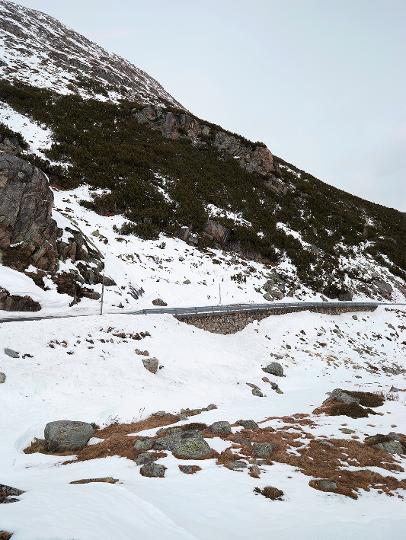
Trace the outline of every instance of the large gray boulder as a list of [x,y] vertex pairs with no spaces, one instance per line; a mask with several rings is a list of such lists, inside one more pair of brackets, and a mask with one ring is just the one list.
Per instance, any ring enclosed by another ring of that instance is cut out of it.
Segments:
[[200,433],[195,433],[194,435],[182,437],[174,446],[173,451],[173,455],[179,459],[205,459],[210,457],[213,455],[213,451]]
[[44,435],[48,450],[59,452],[80,450],[85,447],[95,431],[93,426],[89,423],[78,421],[60,420],[48,423],[45,428]]

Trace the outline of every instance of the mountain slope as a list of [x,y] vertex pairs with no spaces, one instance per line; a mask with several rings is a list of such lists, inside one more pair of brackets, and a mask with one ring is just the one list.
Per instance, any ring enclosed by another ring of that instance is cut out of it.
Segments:
[[[255,297],[260,293],[267,301],[288,297],[371,298],[399,301],[405,297],[406,257],[404,242],[406,235],[405,214],[363,200],[332,187],[276,157],[263,143],[252,142],[196,117],[183,109],[147,76],[130,66],[45,15],[3,0],[1,4],[3,78],[0,82],[0,151],[20,156],[46,172],[53,189],[67,190],[66,199],[81,192],[87,193],[80,210],[77,204],[70,209],[70,217],[76,219],[86,208],[89,222],[98,221],[107,238],[113,233],[120,241],[136,245],[143,239],[146,253],[150,242],[166,243],[168,238],[177,238],[215,260],[221,250],[226,258],[238,260],[236,268],[224,267],[227,278],[245,290],[244,297]],[[66,248],[63,256],[55,254],[61,265],[49,279],[57,283],[60,274],[69,275],[70,287],[59,285],[60,290],[74,296],[74,303],[86,293],[86,287],[100,284],[100,278],[89,280],[89,269],[80,273],[75,260],[76,269],[66,269]],[[26,250],[23,242],[3,246],[3,263],[36,279],[36,285],[44,286],[45,275],[38,276],[33,259],[21,264]],[[262,282],[250,287],[249,270],[241,271],[248,259],[261,267]],[[33,71],[30,67],[32,51],[42,59]],[[109,216],[116,216],[115,230],[111,231]],[[103,95],[98,91],[101,83],[109,91]],[[68,50],[73,62],[59,52]],[[83,76],[92,84],[83,85]],[[98,218],[90,217],[96,211]]]
[[79,34],[68,28],[52,17],[38,11],[26,8],[8,0],[0,0],[0,77],[4,80],[17,80],[39,87],[51,89],[63,94],[76,92],[85,97],[94,97],[116,100],[120,98],[134,99],[143,103],[166,104],[180,106],[178,102],[155,80],[147,74],[115,54],[111,54]]

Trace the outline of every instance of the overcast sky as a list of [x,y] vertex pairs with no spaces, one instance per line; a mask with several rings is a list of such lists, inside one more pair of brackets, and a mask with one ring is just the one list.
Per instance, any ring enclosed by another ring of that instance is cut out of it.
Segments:
[[156,78],[174,97],[195,114],[254,140],[263,140],[273,153],[338,187],[373,201],[406,211],[406,0],[115,0],[19,0],[21,4],[47,12],[111,51],[120,54]]

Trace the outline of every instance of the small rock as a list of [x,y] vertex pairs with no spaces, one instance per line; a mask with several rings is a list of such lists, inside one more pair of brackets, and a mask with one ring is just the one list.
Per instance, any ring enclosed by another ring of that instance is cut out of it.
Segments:
[[284,373],[283,368],[281,364],[277,362],[272,362],[266,366],[263,370],[264,371],[268,373],[276,376],[283,377]]
[[258,487],[254,489],[255,494],[256,493],[264,495],[263,496],[272,500],[282,500],[282,498],[284,494],[284,492],[275,487],[271,486],[267,486],[262,489],[258,488]]
[[45,428],[44,435],[48,451],[61,452],[79,450],[85,447],[94,433],[94,427],[90,424],[85,422],[64,420],[61,420],[48,423]]
[[137,451],[147,451],[152,449],[154,444],[154,440],[150,438],[144,438],[140,439],[137,439],[134,443],[134,449]]
[[352,319],[354,320],[358,320],[358,316],[354,314],[353,316],[352,314]]
[[135,458],[135,463],[138,465],[143,465],[151,463],[159,459],[159,454],[158,456],[154,454],[146,452],[144,452],[140,454]]
[[214,410],[218,408],[217,405],[213,404],[209,404],[206,408],[207,411]]
[[355,433],[355,431],[349,428],[340,428],[340,431],[344,434],[351,434]]
[[265,396],[262,392],[258,387],[256,387],[252,389],[252,395],[256,396],[257,397],[265,397]]
[[273,444],[267,443],[254,443],[253,446],[253,455],[256,457],[262,458],[266,459],[270,457],[273,452],[275,448]]
[[179,465],[178,467],[182,473],[190,475],[199,472],[201,469],[202,468],[196,465]]
[[18,358],[20,357],[20,353],[9,348],[5,348],[4,351],[4,353],[8,356],[12,358]]
[[239,420],[235,423],[237,423],[237,425],[241,426],[245,429],[248,429],[253,430],[258,429],[259,426],[258,425],[255,421],[251,420]]
[[6,379],[6,377],[5,373],[1,372],[0,373],[0,384],[1,384],[5,383]]
[[211,425],[209,429],[213,433],[224,435],[228,435],[232,433],[231,424],[227,421],[217,421]]
[[159,363],[158,359],[154,358],[144,358],[143,357],[142,362],[144,366],[150,373],[155,374],[157,373],[159,367]]
[[151,463],[144,464],[140,469],[140,474],[145,477],[164,478],[165,474],[166,468],[163,464]]
[[328,491],[334,491],[337,489],[337,485],[335,481],[324,479],[318,481],[318,485],[320,488],[320,489]]
[[168,305],[166,302],[159,298],[152,300],[152,304],[155,306],[160,306],[164,307]]

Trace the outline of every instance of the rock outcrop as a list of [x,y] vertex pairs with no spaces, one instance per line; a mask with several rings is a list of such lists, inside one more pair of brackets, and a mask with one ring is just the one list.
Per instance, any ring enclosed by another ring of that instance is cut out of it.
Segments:
[[[52,216],[54,198],[46,176],[41,170],[15,154],[2,152],[0,147],[0,263],[21,272],[25,272],[38,285],[44,288],[43,277],[48,274],[56,284],[59,293],[66,293],[74,298],[74,303],[85,297],[98,300],[100,294],[86,286],[103,283],[107,286],[115,285],[114,281],[103,275],[103,266],[102,255],[87,237],[73,224],[61,231]],[[21,297],[8,294],[7,290],[0,288],[0,309],[11,311],[38,311],[42,307],[28,296]],[[69,260],[76,266],[68,271],[58,273],[58,262]],[[0,137],[0,146],[4,147],[5,139]],[[12,141],[6,144],[12,147]]]
[[40,269],[53,272],[57,270],[57,252],[56,245],[58,230],[56,223],[52,218],[53,196],[44,173],[26,161],[14,155],[8,154],[0,154],[0,252],[1,262],[21,272],[31,264]]
[[239,136],[226,131],[217,126],[204,122],[185,110],[179,109],[166,109],[160,106],[149,105],[141,109],[133,109],[133,116],[137,121],[161,132],[164,137],[172,139],[187,138],[195,145],[206,146],[210,144],[217,149],[220,154],[237,160],[241,167],[250,172],[256,173],[266,177],[274,177],[277,171],[273,156],[269,149],[262,143],[253,143]]
[[5,289],[0,287],[0,310],[8,311],[29,312],[35,312],[41,310],[41,305],[30,297],[25,295],[25,296],[12,295]]

